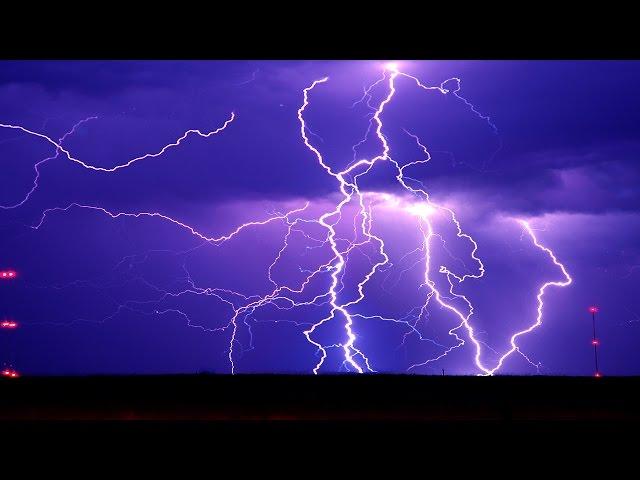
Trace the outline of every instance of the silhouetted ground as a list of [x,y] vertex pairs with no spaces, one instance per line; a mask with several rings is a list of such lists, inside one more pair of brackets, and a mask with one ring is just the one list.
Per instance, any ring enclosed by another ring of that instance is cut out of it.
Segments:
[[31,377],[0,380],[0,420],[339,420],[487,421],[492,422],[540,420],[564,421],[581,420],[640,420],[640,377],[611,377],[597,378],[581,377],[507,376],[485,377],[362,375],[309,376],[283,375],[202,375],[143,376]]
[[32,438],[57,438],[59,430],[80,438],[96,434],[133,439],[139,434],[152,435],[159,429],[175,433],[204,434],[209,438],[250,439],[264,443],[284,434],[295,439],[298,434],[332,437],[336,432],[368,440],[384,429],[386,440],[405,433],[418,434],[426,441],[435,438],[476,439],[516,432],[520,434],[519,441],[531,435],[558,438],[563,435],[586,442],[597,433],[637,432],[640,425],[640,377],[516,377],[506,376],[486,377],[355,375],[320,376],[250,375],[227,376],[209,375],[160,376],[26,377],[0,380],[0,431]]

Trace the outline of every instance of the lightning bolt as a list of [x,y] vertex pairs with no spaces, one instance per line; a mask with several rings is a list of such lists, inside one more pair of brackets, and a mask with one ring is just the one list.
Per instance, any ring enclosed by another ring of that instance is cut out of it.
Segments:
[[64,154],[67,159],[78,164],[87,169],[95,171],[110,173],[126,168],[140,161],[150,158],[156,158],[162,155],[167,151],[180,145],[185,139],[194,134],[204,138],[208,138],[221,132],[226,129],[228,125],[235,120],[235,114],[233,111],[227,120],[219,127],[209,132],[203,132],[197,129],[192,129],[188,130],[175,141],[164,146],[158,151],[154,153],[148,153],[131,159],[121,164],[108,168],[96,166],[92,165],[74,157],[70,152],[61,145],[61,141],[57,142],[45,134],[34,131],[19,125],[5,124],[0,122],[0,128],[12,129],[21,131],[25,133],[42,139],[49,143],[56,148],[56,155],[60,153]]
[[[457,340],[457,344],[434,359],[412,365],[411,369],[440,359],[466,343],[456,332],[459,328],[465,327],[469,339],[475,347],[475,364],[485,375],[492,375],[501,368],[505,360],[512,354],[517,351],[531,364],[537,367],[517,346],[515,339],[532,331],[542,323],[543,302],[542,298],[547,287],[552,286],[564,287],[571,283],[571,278],[550,249],[539,244],[527,222],[520,220],[534,240],[534,245],[550,255],[555,265],[559,266],[567,280],[563,282],[547,282],[542,285],[537,296],[538,312],[534,325],[511,336],[511,348],[500,357],[495,367],[489,368],[482,363],[482,343],[476,337],[470,320],[475,308],[466,296],[454,292],[454,280],[459,284],[468,279],[478,279],[484,276],[485,266],[477,255],[478,243],[469,235],[464,233],[454,211],[431,201],[427,192],[422,188],[414,188],[406,183],[404,172],[406,168],[431,161],[431,155],[417,136],[405,130],[408,135],[413,138],[425,155],[423,159],[411,162],[402,166],[390,156],[390,146],[383,132],[382,114],[396,93],[395,79],[401,76],[413,80],[418,87],[424,90],[434,90],[444,94],[451,93],[465,103],[476,116],[488,123],[494,132],[499,132],[488,116],[482,115],[475,106],[459,95],[461,81],[457,78],[450,79],[437,86],[427,86],[415,77],[400,71],[396,65],[388,65],[383,77],[364,90],[364,95],[355,105],[367,98],[367,106],[371,107],[370,102],[372,89],[387,80],[388,93],[375,109],[364,138],[353,147],[354,159],[358,146],[365,142],[373,124],[375,134],[382,147],[382,152],[374,158],[353,162],[343,171],[335,172],[326,164],[319,150],[310,143],[303,114],[309,103],[309,91],[328,81],[327,77],[317,80],[303,90],[303,104],[298,111],[302,138],[308,149],[313,153],[324,170],[338,181],[343,198],[334,211],[324,213],[319,222],[328,229],[332,249],[339,260],[332,273],[333,280],[330,290],[332,310],[330,314],[304,333],[308,339],[321,350],[322,356],[313,373],[317,373],[326,357],[326,349],[311,340],[310,335],[317,327],[330,320],[339,312],[344,317],[347,342],[343,344],[346,363],[362,373],[363,369],[354,359],[353,351],[361,355],[369,369],[369,359],[354,346],[356,337],[353,331],[353,318],[347,308],[364,299],[363,287],[375,273],[377,268],[388,263],[389,259],[384,250],[384,241],[379,237],[374,236],[365,229],[366,211],[362,202],[360,212],[363,219],[362,233],[378,242],[383,261],[375,264],[358,287],[360,295],[357,300],[341,304],[337,302],[338,277],[344,266],[344,259],[336,246],[334,224],[326,224],[326,219],[340,214],[342,209],[355,194],[361,199],[365,196],[358,188],[357,177],[366,174],[377,161],[390,161],[396,168],[398,181],[406,191],[420,198],[424,203],[412,206],[408,210],[426,224],[426,233],[421,224],[420,229],[424,236],[424,247],[426,252],[425,283],[429,290],[422,312],[432,298],[442,307],[452,312],[461,322],[448,332]],[[435,233],[429,219],[430,209],[445,210],[457,228],[457,236],[470,242],[472,246],[471,258],[478,264],[478,273],[466,273],[460,276],[441,265],[439,273],[446,275],[450,287],[447,293],[453,298],[462,300],[467,307],[467,314],[448,302],[430,277],[430,242]],[[345,175],[364,165],[365,171],[355,176],[353,182],[346,181]],[[457,87],[451,91],[444,86],[453,79]]]
[[524,330],[519,331],[512,335],[510,342],[511,348],[499,358],[496,367],[487,373],[493,374],[501,367],[508,356],[517,351],[521,353],[517,345],[516,340],[520,337],[531,332],[542,324],[544,304],[543,298],[547,288],[552,286],[559,287],[566,287],[574,281],[567,271],[564,265],[558,261],[553,251],[539,242],[533,230],[528,222],[524,220],[518,220],[530,237],[536,247],[546,253],[550,258],[555,266],[559,267],[565,280],[545,282],[539,289],[537,295],[537,315],[534,323]]
[[32,229],[37,230],[43,225],[48,215],[53,212],[65,212],[73,208],[88,209],[104,213],[113,219],[124,217],[131,217],[136,218],[145,217],[158,218],[171,223],[179,227],[188,231],[193,235],[206,242],[217,244],[223,243],[231,239],[243,230],[249,227],[258,226],[262,226],[277,220],[283,220],[287,218],[291,215],[305,210],[309,205],[308,201],[304,207],[292,210],[283,215],[277,215],[261,221],[253,221],[242,224],[228,234],[217,237],[211,237],[200,232],[191,226],[173,218],[158,212],[138,212],[134,213],[124,212],[113,212],[101,207],[96,206],[73,203],[65,207],[55,207],[44,210],[40,220],[36,225],[31,226]]

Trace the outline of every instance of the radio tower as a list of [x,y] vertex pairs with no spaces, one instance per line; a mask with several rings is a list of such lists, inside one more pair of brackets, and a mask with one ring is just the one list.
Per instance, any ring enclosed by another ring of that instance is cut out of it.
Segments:
[[601,377],[602,375],[599,370],[598,363],[598,351],[599,341],[596,336],[595,317],[596,313],[600,310],[596,306],[592,306],[588,308],[592,316],[592,325],[593,331],[592,344],[594,348],[595,374],[594,372],[594,377]]
[[[5,319],[0,322],[0,329],[6,334],[16,330],[19,324],[13,320]],[[15,370],[10,361],[8,365],[5,362],[5,366],[0,372],[1,377],[13,378],[17,378],[21,375]],[[0,270],[0,281],[8,281],[15,280],[18,276],[16,270]]]

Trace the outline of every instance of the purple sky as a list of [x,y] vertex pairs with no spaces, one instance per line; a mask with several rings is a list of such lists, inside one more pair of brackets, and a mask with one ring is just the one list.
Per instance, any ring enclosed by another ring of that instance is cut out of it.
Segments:
[[[0,63],[0,124],[18,125],[58,141],[80,121],[93,116],[64,139],[63,146],[76,160],[108,169],[173,143],[191,128],[210,133],[236,112],[226,129],[205,139],[192,133],[176,147],[111,173],[87,169],[62,154],[40,165],[38,188],[18,207],[34,184],[34,164],[56,154],[56,148],[41,138],[11,128],[0,128],[0,206],[0,268],[16,268],[20,280],[0,283],[0,316],[20,321],[20,330],[2,336],[2,360],[25,374],[230,372],[229,345],[236,372],[313,372],[323,354],[303,333],[332,312],[326,295],[314,304],[291,308],[283,299],[244,312],[230,325],[234,310],[274,291],[266,273],[279,252],[283,252],[270,274],[275,284],[298,288],[310,273],[332,259],[326,228],[314,222],[342,200],[338,181],[326,172],[302,140],[298,115],[305,88],[327,75],[330,80],[314,87],[304,113],[309,141],[333,171],[343,171],[351,162],[383,154],[374,124],[366,141],[362,142],[373,114],[387,96],[390,71],[379,61],[4,62]],[[523,374],[542,374],[590,375],[594,372],[589,305],[597,304],[601,371],[607,375],[640,375],[640,300],[636,292],[640,271],[640,99],[634,91],[640,79],[640,62],[585,61],[401,61],[398,69],[444,91],[421,89],[406,75],[395,78],[395,93],[380,116],[392,159],[402,165],[426,158],[415,138],[428,148],[432,160],[403,170],[413,188],[422,182],[433,203],[454,210],[464,232],[476,240],[485,275],[454,284],[454,293],[466,296],[475,308],[468,322],[481,346],[480,362],[492,370],[509,347],[509,337],[535,323],[538,289],[546,282],[563,281],[562,272],[516,220],[528,220],[540,244],[550,248],[574,280],[565,289],[550,285],[544,293],[543,325],[517,340],[520,351],[508,356],[498,373]],[[456,332],[465,343],[439,360],[412,369],[459,344],[448,332],[461,321],[434,299],[421,311],[430,290],[425,283],[424,230],[431,224],[437,236],[430,239],[430,277],[436,290],[451,297],[442,265],[459,276],[478,273],[469,239],[459,236],[446,210],[437,210],[425,220],[410,213],[425,202],[400,187],[392,162],[384,157],[357,181],[373,215],[370,233],[382,239],[388,259],[364,286],[365,299],[347,308],[353,322],[355,364],[381,372],[476,374],[475,347],[464,327]],[[338,305],[358,299],[358,285],[381,257],[375,240],[349,250],[359,210],[355,196],[335,226],[338,250],[347,256],[339,272]],[[226,235],[245,222],[260,221],[305,206],[282,251],[288,224],[281,220],[248,228],[223,245],[207,243],[183,227],[157,217],[111,218],[102,211],[78,207],[47,213],[38,229],[45,210],[77,203],[119,212],[158,212],[211,237]],[[310,335],[327,350],[319,372],[355,371],[342,346],[348,341],[344,315],[339,311]],[[305,302],[330,291],[332,271],[321,271],[293,301]],[[384,73],[386,77],[363,102],[354,104]],[[445,301],[468,314],[460,297]],[[354,243],[367,240],[360,231]]]

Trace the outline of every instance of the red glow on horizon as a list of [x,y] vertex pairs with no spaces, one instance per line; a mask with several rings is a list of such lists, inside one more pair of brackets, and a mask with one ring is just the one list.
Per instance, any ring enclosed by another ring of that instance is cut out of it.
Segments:
[[594,376],[594,377],[599,378],[603,377],[601,376],[603,375],[599,372],[596,372]]
[[17,277],[17,272],[14,270],[3,270],[1,271],[0,272],[0,279],[13,279]]
[[597,306],[590,306],[589,308],[589,312],[592,313],[597,313],[599,310]]
[[5,369],[0,372],[2,376],[9,378],[17,378],[21,375],[18,372],[12,369]]
[[4,321],[0,322],[0,328],[7,329],[14,329],[18,327],[18,322],[10,320],[2,320]]

